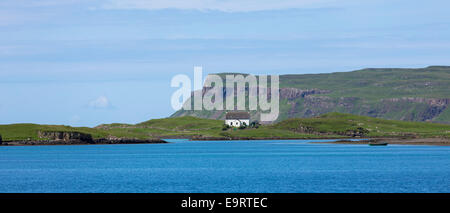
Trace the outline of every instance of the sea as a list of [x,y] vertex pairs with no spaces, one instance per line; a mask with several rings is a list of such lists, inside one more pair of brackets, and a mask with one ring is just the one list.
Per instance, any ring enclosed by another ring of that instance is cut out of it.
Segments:
[[399,192],[412,193],[450,193],[450,147],[442,146],[410,145],[398,145],[378,146],[317,143],[330,142],[334,140],[262,140],[240,141],[192,141],[181,139],[174,139],[165,144],[74,145],[48,146],[0,146],[0,193],[180,193],[395,193]]

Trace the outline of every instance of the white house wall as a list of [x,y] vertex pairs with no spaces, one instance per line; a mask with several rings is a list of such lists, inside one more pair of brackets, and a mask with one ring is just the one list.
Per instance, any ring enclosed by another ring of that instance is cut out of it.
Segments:
[[245,123],[248,127],[250,123],[251,122],[247,119],[240,120],[234,119],[228,119],[225,121],[225,125],[226,124],[230,126],[238,127],[242,124]]

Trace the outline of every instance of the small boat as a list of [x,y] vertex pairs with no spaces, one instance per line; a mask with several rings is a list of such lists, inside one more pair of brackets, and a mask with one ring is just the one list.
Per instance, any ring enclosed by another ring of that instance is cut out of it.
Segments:
[[386,146],[389,144],[386,142],[371,142],[370,141],[369,146]]

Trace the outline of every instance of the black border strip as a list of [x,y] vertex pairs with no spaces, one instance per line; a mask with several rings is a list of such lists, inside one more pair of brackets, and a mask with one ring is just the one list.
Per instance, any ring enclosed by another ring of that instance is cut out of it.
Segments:
[[[1,206],[12,204],[16,208],[24,204],[29,204],[34,207],[42,205],[51,206],[55,204],[69,205],[75,208],[93,204],[98,207],[102,208],[131,207],[185,211],[203,211],[212,212],[206,208],[182,208],[181,203],[185,200],[189,199],[194,200],[215,200],[216,204],[212,211],[217,211],[228,210],[232,211],[239,210],[256,210],[260,211],[282,209],[295,209],[308,207],[312,207],[316,209],[329,208],[348,208],[362,205],[368,207],[372,210],[377,209],[381,210],[393,204],[402,208],[413,208],[425,205],[445,205],[450,202],[450,194],[437,194],[431,193],[423,194],[419,193],[407,194],[377,194],[355,193],[336,194],[320,193],[306,194],[242,193],[164,193],[135,194],[107,193],[102,194],[92,193],[86,194],[82,193],[76,194],[69,193],[57,194],[50,193],[46,194],[35,193],[31,194],[11,193],[13,194],[0,194],[0,202]],[[267,198],[263,201],[263,205],[247,207],[225,207],[226,198],[249,198],[249,204],[255,199]]]

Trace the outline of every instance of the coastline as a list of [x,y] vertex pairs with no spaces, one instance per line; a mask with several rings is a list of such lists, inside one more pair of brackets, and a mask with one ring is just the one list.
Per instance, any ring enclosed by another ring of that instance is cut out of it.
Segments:
[[92,141],[70,140],[71,141],[56,140],[49,140],[35,141],[31,140],[23,141],[4,141],[0,143],[0,146],[31,146],[58,145],[93,145],[116,144],[156,144],[169,143],[169,142],[159,139],[144,139],[146,140],[140,139],[113,139],[115,140],[109,139],[96,139]]
[[[191,138],[186,138],[190,141],[241,141],[252,140],[256,141],[261,140],[335,140],[337,141],[321,142],[311,142],[309,143],[326,144],[364,144],[385,142],[389,144],[404,145],[422,145],[445,146],[450,146],[450,138],[363,138],[365,137],[359,138],[352,137],[340,138],[331,137],[315,138],[279,138],[275,137],[255,138],[240,137],[234,138],[212,137],[195,137]],[[171,143],[164,140],[173,138],[166,138],[164,139],[113,139],[115,140],[107,139],[96,139],[90,142],[74,140],[70,141],[53,140],[33,141],[3,141],[0,146],[34,146],[57,145],[93,145],[116,144],[158,144]]]
[[315,138],[307,137],[288,138],[278,137],[192,137],[188,139],[191,141],[229,141],[233,140],[237,141],[242,140],[325,140],[329,139],[334,140],[338,140],[357,139],[363,139],[365,138],[360,138],[344,137],[340,138],[332,137],[320,137]]
[[[312,138],[297,138],[265,137],[261,138],[239,137],[234,138],[216,137],[169,137],[171,138],[157,139],[113,139],[115,140],[107,139],[96,139],[90,142],[77,140],[66,141],[58,140],[42,140],[38,141],[34,140],[10,141],[3,141],[0,146],[34,146],[57,145],[93,145],[116,144],[158,144],[171,143],[164,140],[167,139],[187,139],[190,141],[241,141],[252,140],[256,141],[261,140],[339,140],[356,139],[354,138],[338,138],[334,137]],[[363,138],[357,138],[360,139],[365,139]]]
[[385,142],[389,144],[404,145],[424,145],[445,146],[450,146],[450,138],[368,138],[368,140],[352,141],[346,139],[330,142],[316,142],[314,143],[335,144],[367,144],[375,142],[377,143],[381,142]]

